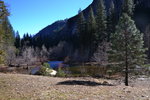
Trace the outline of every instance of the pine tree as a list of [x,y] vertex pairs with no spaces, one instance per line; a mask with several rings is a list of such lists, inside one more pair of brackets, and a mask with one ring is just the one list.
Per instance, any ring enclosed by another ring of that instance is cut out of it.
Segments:
[[4,1],[0,1],[0,64],[4,63],[6,59],[8,54],[7,53],[8,48],[11,46],[13,47],[14,43],[14,32],[12,27],[10,23],[8,18],[9,14],[8,10],[6,8]]
[[97,27],[96,38],[97,42],[103,42],[101,41],[106,40],[107,36],[106,29],[107,27],[106,22],[107,24],[106,17],[107,19],[106,14],[104,2],[103,0],[99,0],[98,4],[97,5],[97,12],[96,17]]
[[127,13],[130,17],[131,16],[133,15],[134,5],[134,1],[132,0],[124,0],[123,7],[122,6],[123,10],[123,13]]
[[15,37],[14,33],[13,28],[10,23],[8,18],[6,17],[5,16],[3,23],[2,24],[4,31],[5,35],[4,33],[4,40],[6,45],[9,46],[7,45],[13,46],[15,41]]
[[112,45],[112,50],[110,56],[111,54],[111,61],[115,62],[119,62],[121,63],[120,65],[124,67],[125,65],[125,85],[128,86],[128,72],[129,68],[134,66],[136,65],[140,65],[144,63],[145,57],[145,49],[143,48],[144,44],[143,39],[143,34],[137,29],[133,20],[127,15],[129,14],[123,13],[120,19],[116,28],[116,32],[110,36],[113,38],[111,39]]
[[8,10],[7,10],[5,5],[4,2],[5,1],[0,1],[0,17],[1,21],[0,19],[1,22],[4,17],[5,18],[7,16],[9,16],[9,14]]
[[17,49],[21,47],[21,41],[20,36],[18,31],[17,30],[15,37],[15,46]]
[[86,37],[85,39],[86,33],[86,23],[85,16],[84,18],[83,12],[80,11],[78,17],[77,26],[78,30],[79,42],[81,44],[78,44],[82,47],[86,45]]
[[3,35],[4,32],[2,28],[2,25],[0,23],[0,64],[3,64],[4,63],[4,59],[5,53],[3,47],[3,43],[4,43],[3,39],[4,33]]
[[0,64],[3,64],[5,60],[5,51],[4,47],[5,39],[4,40],[5,36],[5,31],[3,25],[3,23],[5,19],[9,14],[4,3],[4,1],[0,1]]
[[33,45],[32,41],[33,42],[32,36],[27,33],[25,34],[24,34],[22,39],[21,40],[21,47],[23,48],[24,47],[28,47]]
[[90,53],[89,56],[90,58],[92,55],[92,53],[95,48],[95,46],[94,46],[96,42],[96,19],[95,19],[92,7],[90,5],[90,9],[87,21],[87,35],[84,37],[87,37],[87,41],[86,41],[88,46],[89,46]]
[[107,20],[107,32],[108,36],[107,39],[108,43],[110,40],[110,35],[115,32],[115,28],[117,20],[116,17],[115,13],[115,9],[113,1],[111,1],[110,6],[108,13]]
[[5,13],[4,6],[4,2],[2,1],[0,1],[0,63],[1,65],[4,61],[4,52],[2,48],[3,46],[3,41],[4,31],[2,27],[2,23],[1,25],[3,18],[3,17]]
[[88,38],[89,41],[89,45],[90,43],[94,44],[91,42],[94,42],[96,37],[96,21],[93,11],[92,7],[90,5],[90,9],[87,21],[87,34],[89,35],[87,35],[89,39]]

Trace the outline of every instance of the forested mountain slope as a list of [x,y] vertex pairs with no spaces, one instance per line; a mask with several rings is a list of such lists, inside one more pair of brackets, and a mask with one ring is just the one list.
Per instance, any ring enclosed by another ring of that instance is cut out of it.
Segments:
[[[34,36],[34,45],[38,46],[42,46],[44,44],[48,47],[57,45],[60,41],[66,41],[73,42],[74,39],[75,41],[77,27],[77,23],[78,15],[76,15],[71,18],[65,20],[57,21],[51,25],[48,26],[43,29]],[[135,5],[134,18],[139,29],[143,32],[145,32],[145,28],[149,25],[150,21],[150,1],[148,0],[134,0]],[[121,8],[123,3],[123,0],[104,0],[105,1],[106,11],[108,14],[108,8],[109,10],[111,1],[113,1],[113,2],[115,6],[115,12],[118,20],[121,12]],[[98,0],[93,0],[92,4],[87,7],[86,9],[82,11],[86,19],[87,19],[90,8],[90,6],[93,8],[94,14],[96,14],[96,8]]]

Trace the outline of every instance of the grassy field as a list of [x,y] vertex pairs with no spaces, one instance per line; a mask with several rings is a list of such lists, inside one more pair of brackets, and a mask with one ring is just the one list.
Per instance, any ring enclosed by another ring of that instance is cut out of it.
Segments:
[[133,81],[135,82],[130,81],[131,86],[127,87],[123,85],[123,82],[119,83],[119,80],[115,80],[99,79],[88,77],[65,78],[52,77],[34,76],[30,75],[14,74],[4,74],[0,73],[0,100],[150,100],[150,83],[149,85],[150,80],[146,81]]

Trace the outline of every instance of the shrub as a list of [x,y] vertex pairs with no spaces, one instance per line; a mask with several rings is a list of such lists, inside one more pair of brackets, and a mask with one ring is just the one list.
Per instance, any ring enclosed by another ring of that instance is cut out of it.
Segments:
[[42,67],[41,67],[39,71],[40,75],[49,76],[50,76],[53,71],[50,67],[50,65],[48,63],[44,63]]
[[113,71],[111,70],[107,70],[107,74],[109,75],[109,79],[110,77],[113,73]]
[[44,63],[43,66],[47,68],[51,69],[50,64],[46,63]]
[[61,68],[60,66],[58,69],[57,75],[56,73],[56,76],[61,77],[65,77],[67,75],[65,73]]

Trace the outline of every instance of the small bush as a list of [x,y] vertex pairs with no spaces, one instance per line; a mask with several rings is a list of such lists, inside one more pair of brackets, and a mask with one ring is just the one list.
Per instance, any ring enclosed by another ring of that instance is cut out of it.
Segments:
[[43,66],[47,68],[51,69],[50,64],[46,63],[44,63]]
[[113,73],[113,71],[111,70],[107,70],[107,74],[109,75],[109,79],[110,77]]
[[40,75],[49,76],[51,75],[52,71],[52,69],[51,69],[49,64],[48,63],[44,63],[42,67],[41,67],[39,71]]
[[56,76],[61,77],[65,77],[67,75],[65,73],[61,68],[60,66],[58,69],[57,75],[56,73]]

